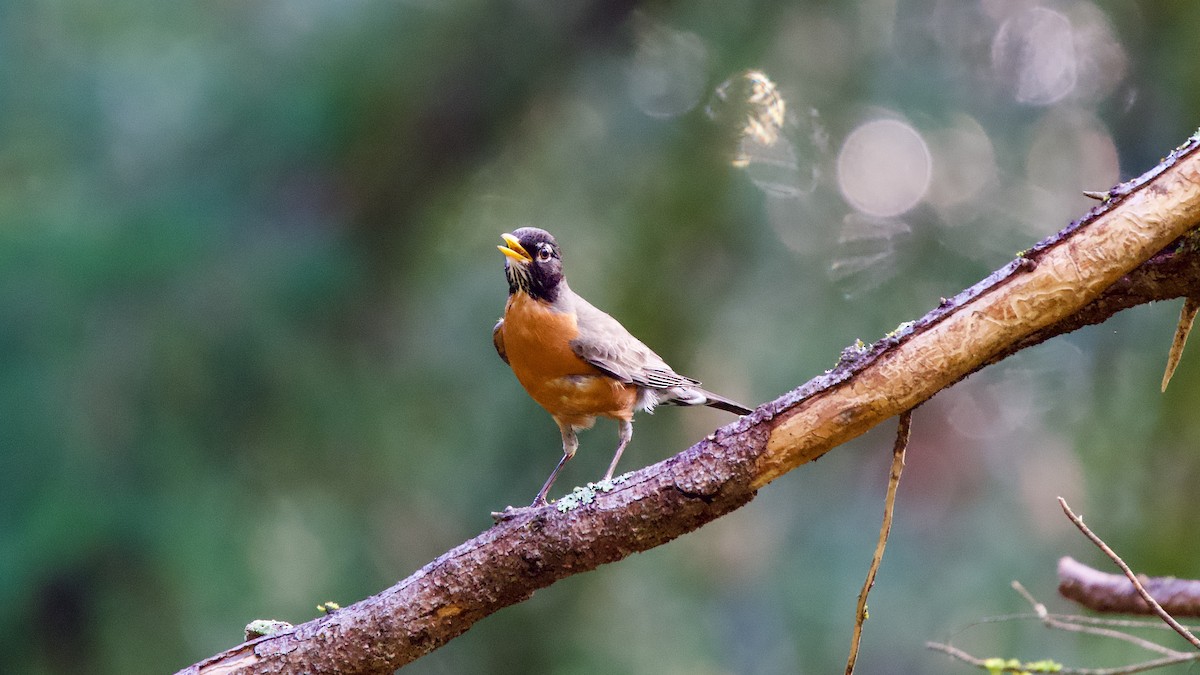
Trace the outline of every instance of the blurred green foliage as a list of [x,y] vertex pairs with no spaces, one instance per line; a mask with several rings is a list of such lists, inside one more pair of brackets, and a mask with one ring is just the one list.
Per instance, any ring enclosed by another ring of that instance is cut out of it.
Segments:
[[[6,673],[167,673],[236,643],[250,619],[307,620],[326,599],[346,605],[384,588],[489,525],[488,511],[530,499],[559,456],[558,433],[493,353],[488,334],[505,298],[498,234],[531,223],[558,235],[574,289],[619,318],[680,370],[744,402],[768,400],[833,365],[841,348],[915,318],[1089,207],[1079,194],[1143,172],[1197,127],[1200,63],[1192,56],[1200,8],[1195,2],[817,2],[636,3],[346,2],[94,2],[0,2],[0,648]],[[891,545],[873,595],[860,669],[876,674],[957,670],[922,643],[949,637],[977,653],[1095,665],[1130,659],[1125,649],[1009,623],[959,632],[972,619],[1023,609],[1007,585],[1015,577],[1050,602],[1057,555],[1101,562],[1056,511],[1062,493],[1139,571],[1200,577],[1195,487],[1200,481],[1200,360],[1187,354],[1166,396],[1156,390],[1178,307],[1139,307],[1103,325],[1035,348],[960,384],[919,409]],[[749,507],[683,540],[545,590],[409,667],[413,673],[830,673],[844,662],[855,597],[875,539],[891,440],[884,428],[767,487]],[[643,419],[622,468],[645,465],[679,450],[730,418],[715,411],[669,410]],[[914,162],[882,177],[856,174],[844,143],[866,121],[897,120],[918,143]],[[787,109],[774,144],[745,135],[747,68],[764,72]],[[601,421],[558,487],[594,480],[607,464],[616,431]],[[912,190],[913,206],[875,200],[893,187]]]

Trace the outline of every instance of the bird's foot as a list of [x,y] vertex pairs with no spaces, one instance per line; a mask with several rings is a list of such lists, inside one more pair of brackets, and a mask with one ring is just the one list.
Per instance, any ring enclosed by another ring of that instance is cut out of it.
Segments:
[[491,516],[496,523],[504,522],[542,509],[548,506],[553,506],[559,511],[565,513],[573,510],[583,505],[591,504],[600,493],[612,492],[621,484],[627,482],[632,475],[632,471],[613,478],[606,478],[594,483],[589,483],[585,486],[575,487],[572,492],[556,500],[547,501],[544,497],[539,497],[530,506],[522,507],[506,506],[504,510],[491,512]]

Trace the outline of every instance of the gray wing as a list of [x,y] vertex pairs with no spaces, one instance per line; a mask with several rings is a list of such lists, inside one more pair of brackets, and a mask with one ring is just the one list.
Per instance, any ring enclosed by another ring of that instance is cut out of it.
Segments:
[[509,363],[506,353],[502,328],[505,320],[502,318],[498,320],[493,329],[493,334],[492,334],[494,346],[500,358],[507,364]]
[[575,353],[582,359],[620,381],[652,389],[666,389],[674,387],[699,385],[698,381],[678,374],[658,355],[631,334],[615,319],[576,296],[576,312],[580,336],[570,343]]

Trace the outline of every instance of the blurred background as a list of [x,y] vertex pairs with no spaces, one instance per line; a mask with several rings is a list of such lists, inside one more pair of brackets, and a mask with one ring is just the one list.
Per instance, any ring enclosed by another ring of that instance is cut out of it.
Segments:
[[[757,405],[825,371],[855,338],[871,342],[967,286],[1090,208],[1081,190],[1102,190],[1151,168],[1199,124],[1198,2],[931,0],[663,2],[291,1],[192,2],[34,0],[0,3],[0,647],[6,673],[168,673],[239,642],[244,624],[259,617],[304,622],[327,599],[346,605],[383,589],[491,524],[489,511],[529,501],[561,454],[558,430],[494,354],[489,334],[506,297],[499,233],[541,225],[559,237],[573,289],[616,316],[678,369],[724,395]],[[1108,569],[1057,510],[1061,494],[1140,572],[1199,577],[1200,356],[1188,353],[1166,395],[1158,387],[1180,303],[1135,308],[1105,324],[1031,349],[957,385],[918,410],[894,531],[871,601],[860,673],[966,672],[922,645],[944,639],[981,656],[1053,657],[1079,667],[1121,664],[1144,655],[1022,622],[967,627],[981,617],[1028,610],[1008,586],[1016,578],[1056,610],[1054,561],[1063,554]],[[876,539],[894,423],[768,485],[747,508],[673,543],[543,590],[405,669],[413,673],[830,673],[843,669],[856,597]],[[668,409],[640,418],[623,470],[660,461],[732,419],[719,411]],[[603,473],[616,438],[615,424],[601,420],[557,484],[558,495]]]

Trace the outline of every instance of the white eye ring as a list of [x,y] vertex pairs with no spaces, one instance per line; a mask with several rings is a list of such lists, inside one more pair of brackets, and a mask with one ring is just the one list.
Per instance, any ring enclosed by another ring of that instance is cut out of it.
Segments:
[[548,261],[551,257],[551,250],[547,247],[544,246],[539,248],[538,255],[538,260],[543,262]]

